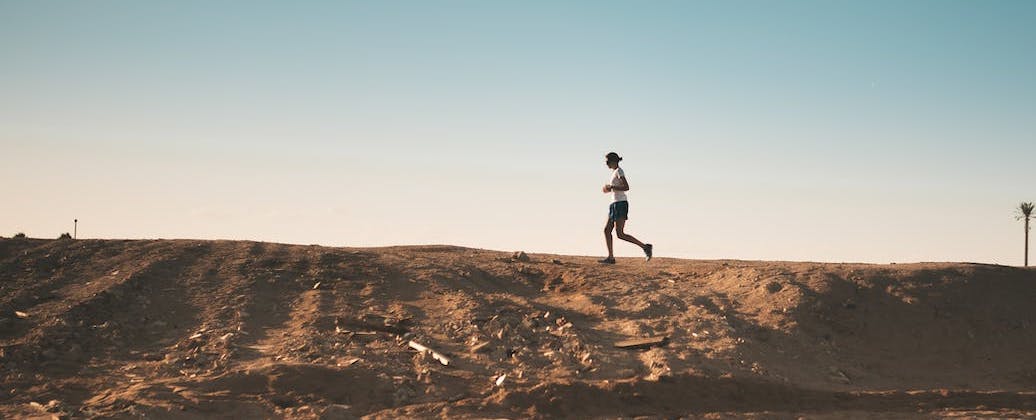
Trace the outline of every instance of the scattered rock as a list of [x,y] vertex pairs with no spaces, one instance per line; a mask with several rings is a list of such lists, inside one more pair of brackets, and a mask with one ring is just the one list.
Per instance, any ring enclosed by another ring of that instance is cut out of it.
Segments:
[[512,258],[514,260],[522,262],[528,262],[530,261],[530,257],[523,251],[517,251],[513,253]]
[[829,371],[829,378],[834,381],[845,384],[851,384],[851,379],[843,372],[835,367],[831,367]]
[[449,365],[451,360],[443,354],[421,344],[414,341],[409,341],[408,344],[411,348],[423,353],[429,354],[435,359],[439,361],[442,365],[447,366]]
[[324,420],[351,420],[359,418],[351,413],[351,406],[339,404],[331,404],[320,413],[319,419]]
[[558,264],[558,265],[562,264],[562,261],[559,259],[553,259],[550,261],[554,264]]
[[57,400],[50,400],[43,408],[47,411],[53,413],[59,412],[63,411],[64,406],[61,401]]
[[783,286],[780,282],[772,281],[766,285],[766,288],[768,292],[772,293],[776,293],[782,290]]
[[20,311],[15,311],[14,313],[17,317],[21,319],[25,319],[29,318],[30,315],[28,313]]
[[615,348],[630,349],[644,349],[656,346],[663,346],[668,343],[668,336],[660,336],[658,337],[651,337],[621,341],[614,344]]

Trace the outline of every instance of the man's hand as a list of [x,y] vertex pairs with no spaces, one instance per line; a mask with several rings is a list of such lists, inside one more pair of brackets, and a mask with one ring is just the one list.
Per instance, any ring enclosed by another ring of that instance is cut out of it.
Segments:
[[608,193],[612,191],[612,185],[608,184],[605,184],[602,189],[603,194],[604,193]]

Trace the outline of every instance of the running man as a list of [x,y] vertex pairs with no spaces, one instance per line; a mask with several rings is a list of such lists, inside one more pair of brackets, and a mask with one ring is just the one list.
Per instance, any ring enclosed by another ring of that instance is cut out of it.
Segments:
[[613,193],[613,201],[609,208],[609,214],[604,231],[608,253],[608,257],[598,261],[605,264],[615,264],[615,260],[613,252],[613,239],[612,235],[613,227],[617,232],[618,238],[638,245],[644,252],[648,261],[652,258],[653,248],[652,244],[644,244],[631,235],[624,233],[624,226],[628,216],[628,204],[626,193],[630,188],[623,170],[619,167],[619,163],[622,159],[617,153],[611,152],[606,155],[606,165],[613,170],[609,183],[604,185],[602,193]]

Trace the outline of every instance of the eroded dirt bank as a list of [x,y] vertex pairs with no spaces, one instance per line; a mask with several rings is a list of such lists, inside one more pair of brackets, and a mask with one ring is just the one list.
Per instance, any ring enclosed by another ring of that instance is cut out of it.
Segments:
[[[600,266],[593,258],[536,254],[516,258],[510,253],[445,246],[373,248],[332,248],[249,242],[174,240],[145,241],[0,239],[0,416],[32,416],[188,418],[232,417],[351,418],[445,417],[470,418],[775,415],[914,417],[930,415],[1035,416],[1036,408],[1036,271],[1009,267],[948,263],[885,265],[726,261],[620,259],[616,266]],[[666,344],[642,349],[615,348],[616,341],[667,336]],[[449,360],[449,366],[409,346],[412,341],[433,349]]]

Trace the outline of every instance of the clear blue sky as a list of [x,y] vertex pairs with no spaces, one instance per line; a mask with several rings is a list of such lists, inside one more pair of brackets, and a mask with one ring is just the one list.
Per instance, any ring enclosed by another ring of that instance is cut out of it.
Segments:
[[[1012,209],[1036,198],[1036,1],[898,1],[406,2],[106,1],[72,2],[0,0],[0,235],[58,236],[80,218],[80,238],[222,238],[349,246],[443,243],[504,250],[595,255],[604,254],[602,229],[609,201],[599,190],[609,175],[602,155],[617,150],[631,183],[629,232],[655,245],[659,255],[673,257],[885,262],[968,261],[1021,264],[1023,230]],[[618,256],[639,255],[635,246],[618,242]]]

